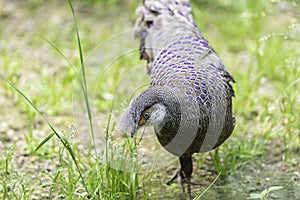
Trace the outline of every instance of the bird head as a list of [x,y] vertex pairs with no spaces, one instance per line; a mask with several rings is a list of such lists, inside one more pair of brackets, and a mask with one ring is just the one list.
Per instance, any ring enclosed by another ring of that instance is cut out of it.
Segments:
[[154,90],[150,89],[147,89],[139,95],[132,100],[129,106],[125,112],[121,116],[118,122],[117,126],[120,131],[131,134],[131,137],[133,137],[137,130],[142,127],[158,125],[164,121],[166,114],[166,108],[164,104],[160,102],[156,95]]

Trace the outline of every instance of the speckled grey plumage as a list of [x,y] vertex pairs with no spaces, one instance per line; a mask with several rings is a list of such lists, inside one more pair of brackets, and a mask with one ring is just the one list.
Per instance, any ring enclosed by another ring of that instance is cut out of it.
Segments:
[[140,49],[141,55],[141,59],[147,60],[148,73],[150,74],[151,80],[150,87],[132,101],[128,109],[122,116],[119,123],[122,130],[127,131],[136,131],[142,112],[156,103],[162,103],[167,109],[167,113],[163,122],[154,126],[155,132],[160,143],[166,150],[180,158],[181,170],[184,176],[188,181],[188,190],[190,199],[189,183],[192,172],[192,168],[191,155],[196,152],[205,152],[214,149],[224,142],[231,134],[235,125],[235,119],[232,115],[232,99],[234,92],[230,83],[235,81],[232,77],[226,70],[223,62],[211,47],[201,33],[193,19],[191,12],[191,7],[188,1],[154,0],[145,0],[142,7],[138,8],[138,13],[142,15],[135,25],[135,37],[141,41]]

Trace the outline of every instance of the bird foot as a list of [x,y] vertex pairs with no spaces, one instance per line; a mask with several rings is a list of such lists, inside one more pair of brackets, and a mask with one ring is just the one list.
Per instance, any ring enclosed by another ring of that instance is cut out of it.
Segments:
[[184,184],[186,181],[188,188],[188,198],[189,200],[191,199],[191,195],[190,184],[191,184],[190,179],[186,178],[183,171],[182,170],[180,166],[175,172],[172,178],[165,184],[170,185],[175,181],[176,178],[178,183],[178,184],[181,189],[183,193],[185,193],[185,189]]
[[179,185],[182,185],[184,183],[184,179],[183,175],[184,176],[182,172],[180,167],[178,168],[177,169],[171,179],[165,184],[170,185],[176,180],[174,179],[177,179]]

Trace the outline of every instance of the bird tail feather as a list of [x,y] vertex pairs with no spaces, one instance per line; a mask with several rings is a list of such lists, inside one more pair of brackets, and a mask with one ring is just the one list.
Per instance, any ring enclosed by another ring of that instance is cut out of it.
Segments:
[[[178,27],[183,27],[187,30],[194,30],[200,32],[195,23],[192,14],[192,9],[189,0],[144,0],[142,5],[136,9],[137,14],[141,16],[136,22],[134,30],[135,38],[140,39],[140,59],[144,59],[148,61],[148,72],[150,73],[151,64],[153,60],[153,54],[150,49],[154,44],[161,43],[162,37],[158,38],[156,34],[158,29],[173,30],[177,30],[178,32]],[[151,37],[150,34],[155,35],[155,37]],[[152,33],[156,31],[156,33]]]

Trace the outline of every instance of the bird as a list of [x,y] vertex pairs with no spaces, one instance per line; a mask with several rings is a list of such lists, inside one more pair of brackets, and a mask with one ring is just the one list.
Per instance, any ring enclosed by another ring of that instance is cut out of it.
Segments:
[[179,157],[180,166],[171,180],[167,182],[168,186],[177,178],[180,187],[185,193],[185,183],[187,187],[188,199],[192,199],[191,190],[191,179],[193,171],[192,154],[197,153],[202,153],[210,151],[220,146],[232,133],[235,127],[236,119],[232,111],[232,100],[235,95],[232,85],[235,81],[233,77],[226,69],[223,61],[205,38],[193,18],[191,3],[187,0],[143,0],[142,4],[137,8],[137,12],[140,17],[134,24],[134,37],[140,41],[140,59],[147,60],[147,71],[150,76],[150,86],[132,99],[128,107],[120,117],[118,121],[118,129],[129,134],[133,137],[140,128],[153,125],[155,134],[162,147],[175,156]]

